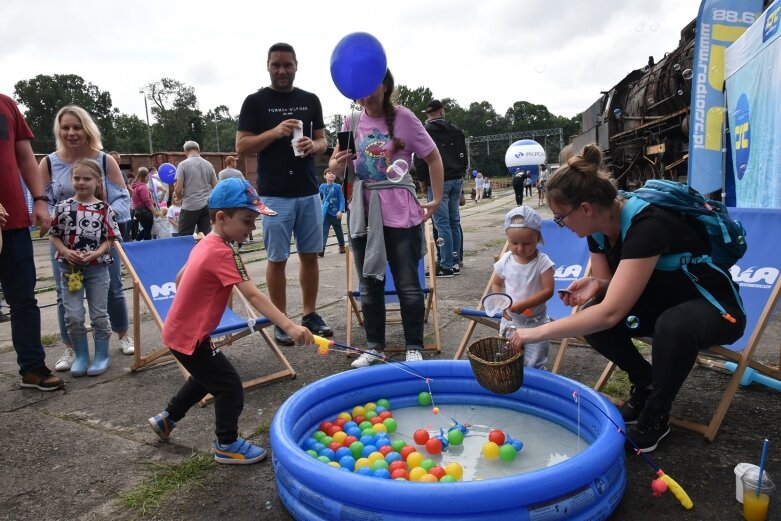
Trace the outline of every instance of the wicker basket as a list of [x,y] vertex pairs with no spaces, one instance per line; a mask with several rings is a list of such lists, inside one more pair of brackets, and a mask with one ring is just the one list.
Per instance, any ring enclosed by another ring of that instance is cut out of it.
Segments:
[[507,339],[496,337],[492,337],[479,340],[471,344],[466,351],[474,374],[479,384],[483,387],[497,394],[509,394],[518,390],[523,382],[523,351],[515,353],[507,346]]

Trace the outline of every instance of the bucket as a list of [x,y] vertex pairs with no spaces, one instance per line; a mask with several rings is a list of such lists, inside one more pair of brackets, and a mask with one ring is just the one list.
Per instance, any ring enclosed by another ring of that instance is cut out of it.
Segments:
[[736,499],[738,502],[743,503],[743,484],[741,479],[744,473],[750,469],[758,469],[758,466],[748,463],[739,463],[734,470],[736,481]]
[[468,346],[467,353],[474,375],[481,386],[497,394],[509,394],[518,390],[523,382],[523,350],[516,352],[508,348],[507,339],[496,337],[481,339]]

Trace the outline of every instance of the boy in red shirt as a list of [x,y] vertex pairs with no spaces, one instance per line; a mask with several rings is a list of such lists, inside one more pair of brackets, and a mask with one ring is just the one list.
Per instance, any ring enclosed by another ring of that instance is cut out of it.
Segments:
[[241,380],[230,362],[210,341],[210,334],[220,321],[234,285],[259,312],[284,331],[299,344],[314,344],[313,336],[307,328],[295,324],[277,308],[251,281],[233,242],[246,242],[255,226],[255,220],[262,206],[255,190],[247,181],[237,178],[229,178],[217,183],[208,200],[212,231],[194,247],[185,265],[177,275],[177,292],[165,322],[162,334],[164,343],[191,376],[171,400],[164,411],[148,420],[153,430],[165,441],[178,421],[182,419],[188,410],[208,394],[214,395],[216,424],[215,461],[226,464],[248,464],[263,460],[266,456],[265,450],[252,444],[238,436],[238,418],[243,408],[243,389]]

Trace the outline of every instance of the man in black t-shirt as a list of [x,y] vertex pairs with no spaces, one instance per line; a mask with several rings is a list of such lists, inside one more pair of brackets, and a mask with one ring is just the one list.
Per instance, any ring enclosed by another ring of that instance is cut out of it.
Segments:
[[[272,84],[248,96],[242,105],[236,139],[236,149],[239,155],[257,154],[257,189],[264,205],[276,211],[279,215],[262,217],[263,238],[268,257],[266,274],[269,296],[276,307],[286,313],[286,287],[285,268],[290,252],[291,237],[295,235],[300,263],[300,282],[303,300],[303,325],[319,336],[332,336],[333,332],[315,311],[319,282],[318,254],[324,247],[322,240],[322,215],[318,184],[315,172],[314,155],[324,153],[327,146],[321,105],[317,95],[293,87],[297,66],[297,59],[293,47],[285,43],[278,43],[271,46],[268,52],[267,68]],[[282,330],[275,326],[275,339],[279,344],[292,345],[294,341]]]

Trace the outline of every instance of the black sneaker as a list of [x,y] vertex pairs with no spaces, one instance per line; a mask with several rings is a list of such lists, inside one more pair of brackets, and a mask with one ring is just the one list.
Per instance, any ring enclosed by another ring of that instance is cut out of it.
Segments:
[[640,415],[638,422],[634,425],[630,427],[627,433],[630,439],[633,441],[637,448],[628,445],[629,450],[638,450],[644,453],[650,452],[656,449],[659,442],[670,433],[669,420],[669,414],[665,412],[654,411],[645,407]]
[[286,332],[277,326],[274,326],[274,338],[275,342],[279,345],[286,346],[291,346],[295,344],[295,342],[289,336]]
[[460,265],[455,263],[452,269],[454,275],[459,275],[461,270],[460,269]]
[[329,337],[333,336],[333,331],[315,311],[302,317],[302,325],[308,329],[314,334],[324,337]]
[[444,268],[440,266],[441,267],[437,267],[436,273],[436,277],[441,278],[450,278],[454,276],[454,271],[451,269]]
[[635,424],[638,420],[645,407],[646,402],[652,390],[644,387],[631,386],[630,396],[621,407],[620,411],[626,425]]

